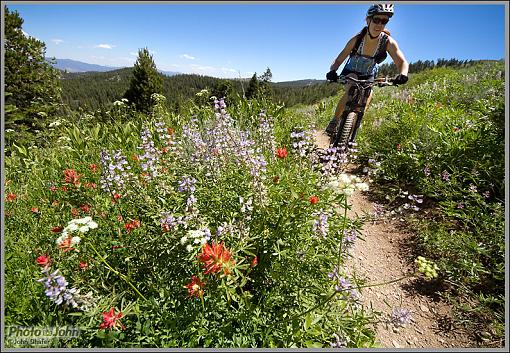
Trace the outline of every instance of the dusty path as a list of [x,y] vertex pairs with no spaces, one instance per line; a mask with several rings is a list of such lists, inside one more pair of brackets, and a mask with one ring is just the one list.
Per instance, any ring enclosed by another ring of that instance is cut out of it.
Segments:
[[[379,346],[386,348],[473,348],[478,346],[467,338],[465,333],[453,325],[452,315],[450,307],[439,299],[427,286],[420,285],[416,279],[406,279],[395,283],[363,289],[361,293],[361,301],[366,308],[385,313],[381,318],[388,318],[394,308],[401,308],[410,310],[412,319],[410,323],[397,329],[392,326],[382,322],[375,326]],[[407,247],[408,241],[413,235],[404,230],[398,219],[379,218],[375,221],[371,220],[364,223],[361,236],[364,241],[359,238],[351,252],[352,257],[347,261],[346,267],[350,273],[362,278],[366,279],[367,283],[378,283],[390,281],[406,275],[412,268],[412,263],[409,259]],[[348,213],[351,218],[364,217],[374,213],[376,205],[370,199],[370,191],[365,192],[358,191],[349,198],[352,208]],[[317,130],[314,135],[316,142],[320,148],[328,148],[328,137]]]

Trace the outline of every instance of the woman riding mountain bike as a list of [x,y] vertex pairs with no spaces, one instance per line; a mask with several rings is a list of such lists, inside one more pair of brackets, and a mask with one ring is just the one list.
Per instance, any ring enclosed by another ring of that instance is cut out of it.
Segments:
[[[384,61],[389,53],[395,64],[399,73],[395,78],[390,81],[397,85],[407,83],[409,65],[398,45],[395,39],[390,36],[390,32],[384,28],[394,13],[394,8],[392,4],[374,4],[367,10],[366,19],[367,26],[360,32],[349,40],[344,48],[333,62],[326,76],[327,80],[337,82],[339,77],[336,72],[345,59],[350,56],[340,75],[350,77],[361,80],[373,81],[377,75],[378,69],[378,64]],[[347,80],[345,92],[342,98],[337,105],[334,116],[326,129],[326,133],[334,139],[338,129],[342,122],[341,118],[345,118],[344,110],[349,99],[349,91],[351,93],[352,81]],[[365,108],[368,107],[372,97],[371,87],[367,93]]]

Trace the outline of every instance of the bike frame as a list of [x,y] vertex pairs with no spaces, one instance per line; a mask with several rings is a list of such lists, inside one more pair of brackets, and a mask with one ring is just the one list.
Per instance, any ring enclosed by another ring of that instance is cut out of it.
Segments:
[[346,83],[349,81],[353,83],[349,90],[347,103],[341,117],[340,125],[335,135],[335,139],[332,147],[337,147],[339,142],[340,136],[345,124],[347,116],[351,113],[356,113],[356,121],[350,137],[348,143],[352,143],[354,140],[361,123],[362,118],[364,114],[368,98],[374,85],[383,86],[393,85],[393,83],[386,78],[383,78],[371,80],[361,80],[348,76],[344,76],[340,78]]

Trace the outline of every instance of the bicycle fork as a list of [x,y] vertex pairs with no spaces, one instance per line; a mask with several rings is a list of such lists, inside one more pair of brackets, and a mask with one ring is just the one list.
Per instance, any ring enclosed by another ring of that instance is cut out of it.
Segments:
[[[349,101],[347,102],[346,107],[342,113],[340,125],[337,131],[342,132],[345,125],[347,116],[352,112],[357,112],[356,121],[354,126],[350,137],[348,143],[353,143],[357,134],[359,128],[363,117],[366,104],[372,88],[362,88],[358,87],[358,90],[354,90]],[[361,103],[359,100],[361,97]]]

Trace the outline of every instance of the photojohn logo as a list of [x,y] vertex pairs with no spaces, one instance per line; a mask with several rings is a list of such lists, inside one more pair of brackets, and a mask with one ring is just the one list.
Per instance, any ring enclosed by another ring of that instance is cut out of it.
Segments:
[[7,346],[24,347],[30,347],[37,346],[41,347],[45,346],[49,346],[52,341],[60,339],[70,339],[80,337],[80,328],[70,326],[60,327],[56,327],[18,326],[6,326],[5,331],[6,335],[5,338]]

